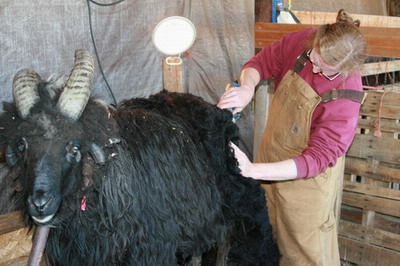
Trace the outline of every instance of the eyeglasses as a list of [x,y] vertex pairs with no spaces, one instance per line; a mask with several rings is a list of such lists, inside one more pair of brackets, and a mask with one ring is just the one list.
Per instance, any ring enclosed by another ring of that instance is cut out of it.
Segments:
[[319,73],[329,80],[332,81],[338,77],[341,73],[342,72],[335,73],[337,74],[329,75],[325,74],[322,70],[320,66],[319,66],[311,59],[310,55],[313,49],[311,49],[306,53],[308,54],[306,54],[311,63],[319,70]]

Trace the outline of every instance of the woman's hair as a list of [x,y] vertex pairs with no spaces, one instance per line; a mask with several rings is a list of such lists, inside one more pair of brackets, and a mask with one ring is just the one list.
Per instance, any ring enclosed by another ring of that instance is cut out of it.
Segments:
[[338,13],[336,20],[336,23],[323,25],[316,31],[313,41],[313,47],[320,55],[325,62],[326,63],[337,68],[342,74],[346,76],[355,69],[360,69],[366,58],[366,42],[364,36],[359,30],[360,23],[358,20],[354,21],[342,8]]

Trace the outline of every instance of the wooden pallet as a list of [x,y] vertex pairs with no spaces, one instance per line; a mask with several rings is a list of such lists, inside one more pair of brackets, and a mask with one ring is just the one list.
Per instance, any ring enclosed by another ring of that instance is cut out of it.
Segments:
[[396,265],[400,259],[400,139],[400,93],[380,91],[368,91],[367,97],[361,109],[358,132],[347,154],[342,202],[342,210],[339,231],[340,236],[339,240],[341,256],[343,260],[362,265]]

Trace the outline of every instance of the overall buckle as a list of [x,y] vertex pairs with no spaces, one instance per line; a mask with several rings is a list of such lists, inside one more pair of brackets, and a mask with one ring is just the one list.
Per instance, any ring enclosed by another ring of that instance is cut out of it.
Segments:
[[334,100],[338,99],[339,95],[339,93],[336,89],[332,89],[330,95],[330,100]]

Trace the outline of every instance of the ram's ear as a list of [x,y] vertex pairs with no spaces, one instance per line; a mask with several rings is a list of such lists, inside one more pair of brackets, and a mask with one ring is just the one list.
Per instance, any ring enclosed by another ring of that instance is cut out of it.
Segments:
[[106,161],[106,157],[105,153],[102,148],[98,145],[94,143],[93,142],[90,146],[90,150],[89,152],[93,158],[96,164],[100,165],[104,165]]
[[22,166],[20,165],[16,165],[15,167],[7,169],[3,169],[1,170],[5,170],[5,179],[14,192],[20,192],[24,189],[21,177],[24,173],[24,170]]
[[7,168],[2,166],[0,167],[1,171],[0,178],[0,214],[2,214],[17,210],[22,210],[24,207],[24,198],[20,193],[23,189],[21,179],[21,177],[24,173],[23,169],[18,165],[12,168]]

